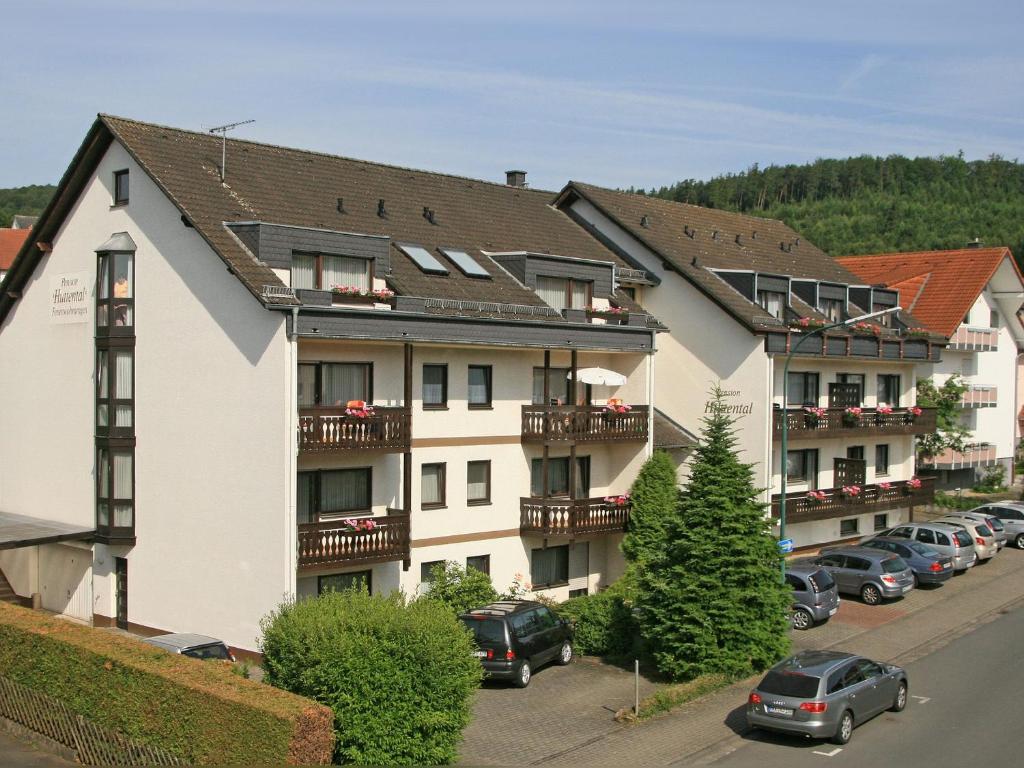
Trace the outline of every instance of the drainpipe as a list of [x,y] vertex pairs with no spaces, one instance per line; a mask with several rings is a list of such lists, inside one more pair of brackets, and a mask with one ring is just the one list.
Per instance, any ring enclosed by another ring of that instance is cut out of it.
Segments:
[[289,335],[289,356],[286,383],[288,392],[287,421],[286,427],[290,436],[290,449],[287,464],[288,476],[287,480],[288,494],[285,541],[286,545],[286,594],[293,596],[297,596],[297,509],[296,505],[297,489],[298,419],[297,369],[298,361],[298,326],[299,306],[292,306],[291,311],[291,325]]

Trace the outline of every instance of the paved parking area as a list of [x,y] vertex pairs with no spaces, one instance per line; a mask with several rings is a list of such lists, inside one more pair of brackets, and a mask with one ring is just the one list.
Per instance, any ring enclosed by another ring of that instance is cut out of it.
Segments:
[[[666,716],[635,725],[620,725],[613,720],[614,711],[633,702],[632,676],[625,671],[584,663],[565,668],[553,667],[539,673],[526,691],[488,685],[477,698],[474,721],[466,731],[461,763],[468,765],[706,765],[740,744],[746,728],[743,713],[747,693],[758,678],[746,680],[692,702]],[[832,620],[807,632],[793,632],[793,649],[834,648],[863,654],[873,658],[905,664],[928,653],[1024,601],[1024,551],[1006,549],[991,562],[951,579],[938,589],[916,589],[903,598],[873,608],[846,597]],[[655,686],[647,682],[641,696]]]

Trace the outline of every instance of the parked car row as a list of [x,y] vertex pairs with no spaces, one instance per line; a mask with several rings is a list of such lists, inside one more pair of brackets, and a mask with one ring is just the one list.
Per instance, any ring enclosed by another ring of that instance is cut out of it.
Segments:
[[792,624],[797,630],[805,630],[827,620],[838,611],[840,593],[858,597],[867,605],[878,605],[884,600],[903,596],[917,586],[942,584],[955,574],[992,559],[1007,543],[1024,550],[1024,503],[998,502],[963,512],[952,512],[932,521],[902,524],[863,539],[858,544],[824,548],[815,556],[795,560],[787,565],[786,580],[793,589]]

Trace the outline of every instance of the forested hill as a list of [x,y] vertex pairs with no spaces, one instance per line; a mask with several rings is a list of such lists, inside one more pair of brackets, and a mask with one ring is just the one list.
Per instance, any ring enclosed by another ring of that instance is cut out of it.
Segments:
[[809,164],[749,168],[746,172],[715,177],[708,181],[688,180],[661,189],[638,192],[673,200],[780,219],[833,256],[881,252],[957,248],[978,237],[989,246],[1009,245],[1020,263],[1024,256],[1024,165],[995,156],[983,161],[966,161],[960,156],[912,159],[895,155],[884,158],[865,156],[841,160],[821,159]]
[[39,215],[48,203],[56,188],[52,185],[34,185],[24,187],[0,189],[0,227],[10,227],[12,218],[14,214]]

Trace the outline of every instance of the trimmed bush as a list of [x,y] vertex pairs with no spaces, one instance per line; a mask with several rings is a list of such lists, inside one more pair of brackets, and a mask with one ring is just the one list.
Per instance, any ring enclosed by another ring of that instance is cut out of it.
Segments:
[[459,564],[453,561],[447,561],[432,568],[433,580],[422,599],[431,600],[445,605],[457,614],[486,605],[497,600],[498,596],[489,576],[474,568],[463,569]]
[[625,589],[621,581],[600,593],[572,598],[558,607],[559,614],[575,623],[574,645],[577,653],[619,659],[623,659],[636,652],[639,633],[638,625],[630,607],[624,602]]
[[0,602],[0,675],[55,698],[92,722],[169,751],[192,764],[270,763],[323,764],[330,762],[333,744],[331,711],[311,701],[234,675],[228,663],[201,661],[173,654],[135,639],[49,617],[21,607]]
[[404,765],[439,765],[455,761],[462,731],[470,720],[472,697],[482,678],[482,668],[473,655],[472,637],[446,605],[430,600],[416,600],[406,605],[403,595],[371,596],[364,591],[328,592],[316,598],[283,604],[262,621],[266,680],[272,684],[323,703],[333,709],[336,740],[335,761],[341,763]]

